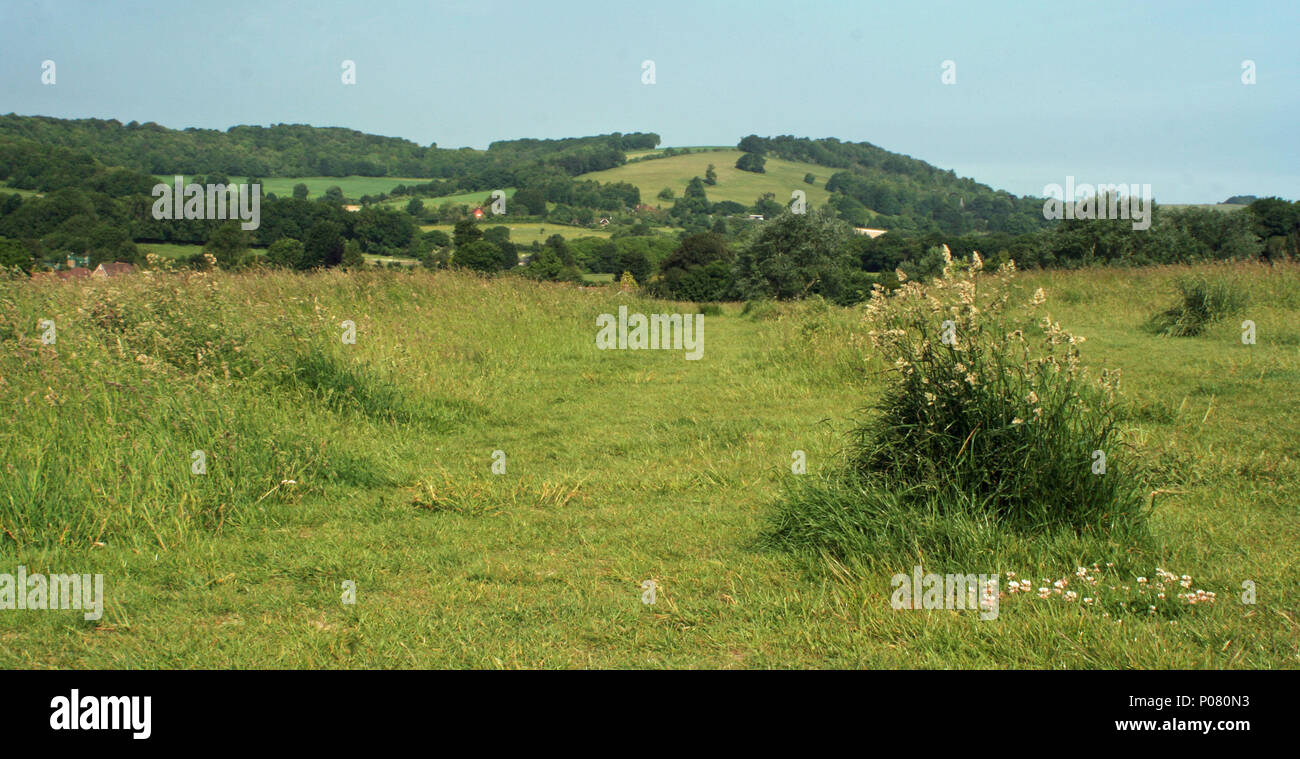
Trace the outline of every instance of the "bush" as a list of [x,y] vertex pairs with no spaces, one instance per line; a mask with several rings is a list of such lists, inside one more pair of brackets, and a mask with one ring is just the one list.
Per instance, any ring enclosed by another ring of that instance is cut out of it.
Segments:
[[292,238],[282,237],[273,242],[269,247],[266,254],[267,262],[270,266],[282,268],[294,268],[304,256],[304,247],[302,243]]
[[503,257],[500,248],[495,244],[481,240],[476,240],[457,247],[451,262],[453,266],[463,267],[484,273],[502,270]]
[[751,243],[738,256],[735,269],[735,286],[740,296],[750,299],[771,298],[782,300],[803,298],[815,294],[842,304],[859,299],[848,288],[850,272],[854,271],[855,263],[849,251],[848,243],[853,235],[846,225],[821,209],[805,214],[784,213],[764,224]]
[[1005,286],[1015,269],[1007,265],[995,276],[981,275],[978,255],[967,270],[958,276],[945,246],[942,275],[927,286],[908,281],[890,297],[878,286],[866,308],[867,335],[892,374],[868,421],[854,431],[844,468],[818,483],[792,491],[783,504],[768,537],[776,546],[842,555],[968,556],[997,549],[1020,536],[1088,536],[1110,541],[1138,541],[1146,534],[1140,482],[1125,464],[1115,421],[1118,376],[1105,371],[1095,383],[1079,361],[1078,338],[1044,315],[1036,328],[1028,326],[1045,299],[1040,289],[1024,311],[1011,308]]
[[1198,336],[1212,323],[1241,312],[1247,304],[1248,298],[1236,282],[1223,277],[1213,278],[1199,276],[1179,278],[1175,284],[1181,299],[1178,304],[1152,317],[1146,324],[1148,331],[1172,337]]
[[434,229],[422,234],[421,239],[427,242],[434,247],[449,247],[452,243],[452,239],[445,231]]
[[763,156],[755,153],[745,153],[736,161],[735,168],[741,170],[756,173],[765,173],[765,160]]
[[727,299],[733,289],[732,254],[727,250],[724,239],[713,232],[687,236],[681,243],[660,265],[661,278],[652,291],[656,296],[676,300],[715,301]]

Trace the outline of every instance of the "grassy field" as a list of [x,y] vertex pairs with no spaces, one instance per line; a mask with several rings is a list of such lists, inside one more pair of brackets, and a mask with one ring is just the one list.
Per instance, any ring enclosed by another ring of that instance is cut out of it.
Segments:
[[[487,208],[491,202],[492,190],[486,190],[439,197],[420,197],[426,209],[436,209],[446,203],[450,203],[468,206],[472,208],[477,207]],[[395,208],[405,209],[411,198],[407,195],[386,200],[378,205]],[[515,194],[516,187],[501,188],[508,200]]]
[[[672,188],[676,196],[680,198],[692,177],[704,178],[708,165],[713,164],[717,173],[717,185],[705,188],[708,199],[713,202],[728,200],[751,206],[764,192],[773,192],[778,202],[789,203],[793,190],[803,190],[812,206],[824,205],[830,195],[822,188],[834,170],[819,166],[767,157],[764,175],[735,169],[735,163],[742,154],[738,149],[685,155],[628,164],[611,169],[585,174],[582,178],[605,182],[627,182],[640,188],[642,203],[669,208],[674,201],[658,199],[658,193],[665,187]],[[803,180],[806,173],[811,173],[817,178],[814,185],[805,184]]]
[[1162,204],[1162,208],[1179,209],[1193,208],[1213,210],[1223,212],[1229,212],[1243,210],[1249,206],[1239,204],[1217,203],[1208,203],[1206,204]]
[[143,252],[152,253],[169,258],[177,259],[194,255],[202,252],[204,246],[200,244],[153,243],[152,243],[137,243],[137,247]]
[[[969,611],[892,611],[890,576],[910,566],[808,562],[759,548],[758,537],[789,483],[792,450],[806,451],[809,478],[833,467],[859,412],[880,389],[878,369],[863,348],[859,311],[812,303],[706,316],[703,359],[687,362],[680,351],[598,351],[595,318],[619,308],[658,314],[677,306],[621,293],[449,272],[271,273],[0,283],[0,396],[11,411],[0,437],[0,571],[103,573],[106,598],[103,619],[85,622],[78,611],[0,610],[0,667],[171,667],[547,667],[756,668],[768,667],[1295,668],[1300,665],[1297,503],[1300,499],[1300,268],[1243,266],[1234,270],[1250,291],[1259,344],[1243,346],[1237,323],[1220,323],[1198,338],[1165,339],[1139,329],[1149,315],[1168,305],[1179,268],[1033,273],[1019,279],[1022,295],[1043,286],[1052,316],[1089,340],[1081,347],[1088,364],[1124,370],[1126,440],[1156,476],[1155,548],[1130,558],[1134,566],[1189,574],[1220,599],[1172,620],[1106,619],[1077,605],[1005,601],[997,621],[982,622]],[[1023,577],[1062,578],[1098,558],[1081,554],[1069,562],[1033,565],[1016,556],[972,556],[982,571],[1016,570]],[[42,318],[57,323],[57,344],[42,345],[35,325]],[[1258,604],[1239,603],[1243,580],[1258,584]],[[192,451],[205,451],[207,474],[191,474]],[[642,604],[644,580],[657,582],[657,603]],[[357,324],[355,345],[341,342],[343,320]],[[342,604],[344,582],[355,582],[356,604]],[[505,453],[506,473],[493,475],[494,451]]]
[[39,195],[38,191],[16,188],[0,182],[0,195],[5,195],[18,194],[25,199],[31,198]]
[[[191,256],[202,251],[204,246],[195,244],[141,243],[137,246],[146,253],[151,252],[169,258],[177,259]],[[371,264],[396,262],[405,265],[413,265],[419,262],[413,259],[381,256],[369,254],[362,254],[365,261]],[[264,249],[252,248],[256,251],[264,252]]]
[[[534,242],[543,242],[552,235],[558,234],[568,240],[584,237],[610,238],[611,233],[602,229],[593,229],[545,222],[533,223],[520,223],[494,224],[489,216],[479,223],[480,229],[489,229],[495,226],[507,226],[510,230],[510,241],[518,245],[530,245]],[[452,235],[455,225],[436,224],[420,226],[421,231],[426,232],[437,229]]]
[[[652,155],[658,155],[663,153],[671,147],[661,147],[650,150],[645,150],[631,151],[624,153],[629,160],[641,158]],[[735,146],[685,146],[676,148],[677,150],[688,149],[694,151],[704,151],[711,152],[729,150],[733,150]]]
[[[291,197],[293,189],[299,183],[307,185],[309,192],[308,199],[316,199],[321,196],[331,187],[338,186],[346,198],[356,200],[365,195],[376,195],[389,192],[396,186],[426,183],[429,179],[392,177],[364,177],[358,176],[336,177],[318,177],[261,177],[263,193],[273,193],[280,197]],[[157,177],[159,181],[169,183],[174,180],[174,176],[161,176]],[[230,177],[236,181],[246,181],[247,177]]]

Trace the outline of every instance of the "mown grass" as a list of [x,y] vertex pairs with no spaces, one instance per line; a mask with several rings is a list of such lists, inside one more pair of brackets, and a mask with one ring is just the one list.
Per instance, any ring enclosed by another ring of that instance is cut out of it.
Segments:
[[[996,622],[957,611],[893,611],[889,576],[912,569],[889,561],[857,565],[763,549],[758,539],[784,493],[842,464],[845,442],[884,384],[868,360],[858,312],[816,302],[757,307],[728,304],[706,318],[704,358],[685,362],[680,351],[597,351],[595,317],[624,305],[649,314],[676,307],[632,295],[452,272],[259,273],[0,283],[0,394],[10,412],[0,432],[0,571],[104,573],[105,618],[87,623],[77,611],[0,610],[0,667],[1158,667],[1293,668],[1298,666],[1296,504],[1300,502],[1300,342],[1292,327],[1300,313],[1300,269],[1241,266],[1259,343],[1242,345],[1238,325],[1219,321],[1197,337],[1171,341],[1140,329],[1190,268],[1031,273],[1019,278],[1023,298],[1043,286],[1054,318],[1085,337],[1084,363],[1123,369],[1121,435],[1150,480],[1152,545],[1124,553],[1131,567],[1158,566],[1193,575],[1221,600],[1173,619],[1114,621],[1066,604],[1005,603]],[[1067,543],[1010,535],[1002,555],[974,555],[960,568],[1058,577],[1105,558]],[[37,320],[57,323],[57,344],[41,345]],[[1258,584],[1258,604],[1238,602],[1244,579]],[[193,450],[207,451],[207,475],[190,474]],[[640,603],[644,579],[657,580],[658,603]],[[794,450],[807,453],[808,475],[790,473]],[[340,603],[344,580],[356,582],[357,604]],[[343,320],[357,323],[356,344],[341,342]],[[496,450],[506,453],[507,473],[491,474]]]

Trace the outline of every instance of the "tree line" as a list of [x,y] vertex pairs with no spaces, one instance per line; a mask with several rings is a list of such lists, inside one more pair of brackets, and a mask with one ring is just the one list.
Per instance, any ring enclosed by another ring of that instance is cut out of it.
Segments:
[[657,147],[659,135],[651,133],[621,133],[555,140],[524,139],[492,142],[487,150],[439,148],[435,143],[424,147],[406,139],[373,135],[350,129],[292,124],[234,126],[225,131],[193,128],[172,130],[152,122],[123,124],[116,119],[67,119],[9,114],[0,116],[0,141],[26,140],[92,155],[103,164],[150,175],[220,173],[242,176],[383,176],[434,178],[480,178],[490,186],[512,186],[512,171],[535,165],[551,166],[570,176],[616,167],[626,161],[626,151]]

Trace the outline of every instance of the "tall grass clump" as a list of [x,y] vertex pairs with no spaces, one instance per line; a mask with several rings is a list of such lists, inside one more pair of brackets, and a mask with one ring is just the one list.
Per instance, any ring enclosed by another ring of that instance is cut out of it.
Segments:
[[318,402],[337,412],[353,412],[380,423],[420,424],[442,432],[463,420],[480,417],[483,411],[473,403],[446,399],[426,393],[412,393],[399,386],[392,378],[362,363],[348,362],[336,355],[312,347],[296,355],[286,370],[280,374],[280,384],[292,390],[305,390]]
[[1223,277],[1211,277],[1199,275],[1179,278],[1175,282],[1179,300],[1175,305],[1153,316],[1146,324],[1148,331],[1172,337],[1187,337],[1201,335],[1210,324],[1241,312],[1247,306],[1248,296],[1236,281]]
[[[262,520],[279,520],[295,498],[332,489],[396,485],[402,465],[389,454],[394,445],[318,403],[299,403],[266,383],[291,351],[272,325],[292,323],[282,309],[264,319],[238,302],[249,277],[195,273],[92,282],[0,282],[0,399],[13,414],[0,429],[0,551],[40,546],[148,545],[172,548],[195,535]],[[58,324],[57,340],[46,345],[32,327],[42,314]],[[200,472],[194,469],[196,452],[204,462]]]
[[1140,484],[1128,466],[1116,426],[1118,374],[1105,372],[1093,381],[1079,359],[1082,338],[1067,332],[1043,310],[1045,295],[1040,288],[1027,303],[1013,303],[1008,285],[1015,272],[1013,263],[987,275],[977,254],[968,266],[955,266],[945,246],[943,272],[929,283],[906,282],[890,296],[878,285],[866,307],[864,325],[870,344],[888,371],[884,390],[870,407],[867,419],[854,431],[840,472],[788,492],[767,538],[780,547],[852,558],[943,555],[953,558],[1003,549],[1017,542],[1086,536],[1121,542],[1137,541],[1146,531]]

